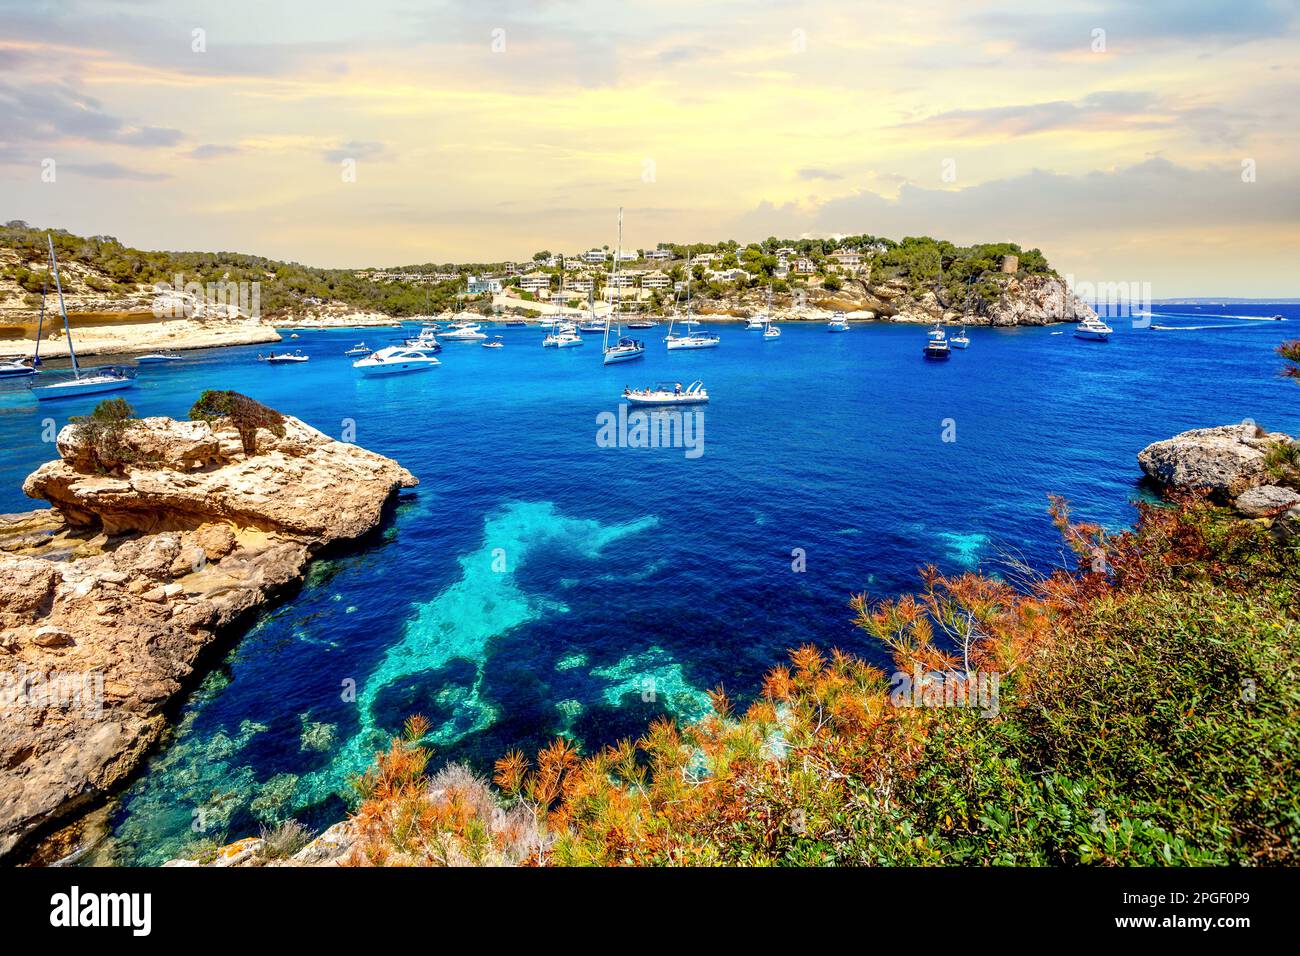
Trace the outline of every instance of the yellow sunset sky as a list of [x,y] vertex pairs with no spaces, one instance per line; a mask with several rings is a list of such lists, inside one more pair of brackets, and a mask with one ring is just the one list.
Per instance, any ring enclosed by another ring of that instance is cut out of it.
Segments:
[[[1083,281],[1149,281],[1153,295],[1298,296],[1300,12],[1291,0],[1016,3],[677,2],[269,2],[6,2],[0,7],[0,217],[118,238],[141,248],[233,250],[338,267],[526,258],[542,248],[569,253],[615,241],[616,209],[625,207],[625,245],[859,233],[939,236],[959,243],[1007,240],[1042,248],[1059,270]],[[56,181],[42,181],[42,162],[52,159]],[[344,181],[346,160],[355,161],[355,182]]]

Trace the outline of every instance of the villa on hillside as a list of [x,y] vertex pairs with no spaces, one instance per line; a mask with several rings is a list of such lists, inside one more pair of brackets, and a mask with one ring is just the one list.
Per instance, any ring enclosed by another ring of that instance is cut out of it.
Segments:
[[582,253],[580,257],[582,261],[589,263],[604,263],[608,255],[605,251],[598,249],[593,249],[586,252]]
[[667,261],[672,259],[672,254],[670,250],[660,249],[654,249],[650,250],[646,250],[644,254],[644,258],[651,261]]
[[594,283],[591,277],[585,274],[578,274],[574,275],[566,275],[563,284],[563,290],[584,294],[590,293],[594,287]]
[[797,255],[797,250],[789,246],[778,248],[775,253],[778,258],[789,258]]
[[698,264],[702,264],[706,265],[721,257],[716,253],[699,253],[690,260],[692,265]]
[[862,262],[862,255],[858,251],[845,249],[837,251],[830,256],[840,268],[850,271],[856,271],[861,268]]
[[503,284],[501,278],[491,277],[481,277],[472,275],[468,277],[467,290],[470,295],[487,293],[496,294],[502,291]]
[[641,287],[645,289],[664,289],[669,287],[670,281],[669,277],[663,272],[656,270],[644,274],[641,278]]
[[539,293],[543,291],[549,291],[551,283],[549,274],[538,271],[533,271],[525,275],[520,278],[519,285],[522,290],[534,293]]
[[794,272],[798,274],[811,274],[816,271],[816,267],[812,260],[806,257],[798,257],[790,265]]

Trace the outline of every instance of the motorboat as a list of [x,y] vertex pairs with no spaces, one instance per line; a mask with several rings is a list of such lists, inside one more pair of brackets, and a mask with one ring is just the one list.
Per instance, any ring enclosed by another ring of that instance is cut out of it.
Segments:
[[846,314],[842,311],[836,311],[827,326],[827,331],[832,333],[847,332],[850,328]]
[[295,364],[309,362],[309,356],[305,355],[299,350],[291,352],[285,352],[279,353],[271,352],[264,356],[259,354],[258,359],[269,364]]
[[359,357],[371,354],[372,350],[362,341],[356,345],[346,350],[343,354],[348,357]]
[[36,373],[36,367],[24,359],[0,360],[0,378],[14,378],[32,375]]
[[970,340],[967,334],[964,324],[959,330],[957,334],[953,336],[949,339],[949,343],[952,348],[964,349],[968,348],[970,344]]
[[450,342],[467,341],[481,341],[489,337],[481,329],[479,325],[471,323],[456,323],[441,333],[442,340]]
[[643,330],[655,328],[658,324],[656,322],[648,321],[639,321],[637,322],[629,322],[626,327],[630,330]]
[[709,395],[702,382],[697,380],[684,388],[680,382],[672,383],[657,383],[651,387],[640,389],[624,388],[623,399],[631,405],[679,405],[702,404],[709,402]]
[[139,364],[162,364],[168,362],[183,360],[183,356],[170,353],[151,353],[139,356],[134,360]]
[[1077,325],[1074,331],[1074,337],[1086,340],[1099,341],[1107,341],[1113,330],[1097,316],[1089,316]]
[[746,318],[745,330],[753,331],[754,330],[763,330],[767,324],[768,320],[768,316],[764,315],[757,315]]
[[[131,388],[135,383],[134,377],[121,369],[113,367],[92,368],[83,372],[78,363],[63,296],[57,258],[51,236],[47,234],[51,267],[55,281],[74,378],[31,387],[31,391],[39,401],[81,396]],[[39,349],[40,330],[37,343]],[[42,302],[42,323],[44,307]],[[32,364],[39,365],[38,359]]]
[[947,339],[946,332],[938,324],[927,333],[927,342],[924,348],[924,356],[929,359],[948,359],[951,354],[951,347]]
[[497,335],[482,343],[482,348],[496,349],[504,348],[504,340],[502,336]]
[[507,319],[503,323],[504,327],[525,327],[528,323],[522,319]]
[[379,376],[427,370],[440,364],[438,359],[424,350],[403,346],[393,346],[377,350],[368,356],[353,363],[353,367],[367,376]]

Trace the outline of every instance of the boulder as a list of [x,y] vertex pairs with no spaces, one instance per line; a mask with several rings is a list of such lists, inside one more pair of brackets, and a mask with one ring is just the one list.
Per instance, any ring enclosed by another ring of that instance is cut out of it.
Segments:
[[1139,464],[1146,475],[1164,487],[1184,490],[1203,489],[1222,500],[1231,500],[1251,488],[1268,483],[1270,476],[1265,464],[1265,458],[1271,446],[1281,442],[1290,443],[1290,437],[1283,433],[1266,433],[1251,422],[1191,430],[1149,445],[1138,454]]
[[1241,514],[1248,517],[1270,517],[1281,514],[1300,504],[1300,494],[1289,488],[1273,485],[1262,485],[1245,491],[1235,500],[1234,505]]
[[[0,521],[0,670],[57,679],[59,694],[29,695],[0,720],[0,857],[9,853],[35,828],[98,803],[136,768],[167,727],[166,711],[194,678],[199,655],[209,643],[285,588],[301,580],[313,553],[333,541],[352,539],[379,525],[386,503],[397,489],[417,484],[409,472],[390,459],[329,438],[298,420],[285,417],[282,434],[259,428],[251,457],[231,424],[150,419],[129,426],[123,437],[131,449],[109,474],[101,457],[96,464],[67,429],[58,436],[59,459],[42,465],[23,484],[27,494],[50,501],[57,523],[48,511]],[[256,853],[250,844],[232,853],[227,862],[237,865]]]

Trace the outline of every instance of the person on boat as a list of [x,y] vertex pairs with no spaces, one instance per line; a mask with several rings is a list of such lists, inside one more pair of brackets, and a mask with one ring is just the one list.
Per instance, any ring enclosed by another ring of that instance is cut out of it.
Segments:
[[681,382],[675,384],[675,388],[674,393],[676,395],[680,395],[682,390]]

